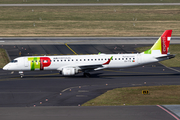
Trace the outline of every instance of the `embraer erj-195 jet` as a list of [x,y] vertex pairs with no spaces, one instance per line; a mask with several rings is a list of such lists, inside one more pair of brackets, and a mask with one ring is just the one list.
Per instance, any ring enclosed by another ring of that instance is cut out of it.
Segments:
[[111,68],[125,68],[134,67],[138,66],[155,62],[157,62],[169,59],[174,57],[174,55],[172,55],[168,54],[170,39],[171,41],[171,36],[172,30],[166,30],[151,48],[151,49],[145,51],[141,53],[133,54],[107,54],[87,55],[71,55],[51,56],[34,56],[28,57],[30,56],[23,57],[19,57],[13,60],[9,63],[3,67],[3,70],[15,71],[19,71],[19,73],[23,78],[23,71],[45,70],[58,70],[61,74],[65,76],[69,76],[74,75],[80,72],[84,72],[84,76],[88,77],[90,76],[89,72],[94,71]]

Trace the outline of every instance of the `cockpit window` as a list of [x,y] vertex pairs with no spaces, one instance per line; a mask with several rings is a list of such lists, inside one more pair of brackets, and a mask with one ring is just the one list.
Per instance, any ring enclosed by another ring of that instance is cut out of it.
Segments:
[[15,63],[19,61],[16,60],[12,60],[11,63]]

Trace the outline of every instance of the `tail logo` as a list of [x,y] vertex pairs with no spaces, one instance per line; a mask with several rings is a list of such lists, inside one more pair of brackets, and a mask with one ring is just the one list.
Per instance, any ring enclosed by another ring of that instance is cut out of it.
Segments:
[[169,46],[171,38],[172,30],[166,30],[156,42],[152,47],[151,49],[144,51],[144,54],[167,54],[169,49]]
[[167,54],[167,51],[166,40],[167,42],[166,37],[161,37],[162,41],[161,39],[162,44],[161,42],[162,50],[162,54]]

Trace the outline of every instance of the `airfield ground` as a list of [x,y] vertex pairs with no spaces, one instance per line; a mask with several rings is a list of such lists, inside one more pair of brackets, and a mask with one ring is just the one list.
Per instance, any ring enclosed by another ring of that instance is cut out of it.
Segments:
[[[36,4],[41,3],[39,4],[44,3],[132,3],[132,0],[125,0],[127,1],[121,0],[109,0],[111,1],[107,0],[65,0],[67,1],[61,0],[37,0],[39,1],[35,0],[15,0],[17,1],[11,0],[1,0],[0,3],[3,4],[20,4],[27,3],[25,4],[30,3]],[[154,0],[133,0],[133,3],[179,3],[179,0],[170,0],[172,1],[166,0],[158,0],[160,1]]]
[[0,36],[4,36],[8,37],[13,36],[54,36],[52,37],[61,36],[92,36],[90,37],[97,36],[101,36],[105,37],[110,36],[116,37],[115,36],[158,36],[162,34],[165,30],[169,29],[173,29],[173,36],[180,36],[180,18],[179,14],[180,8],[179,6],[95,6],[80,6],[76,7],[1,7],[0,15]]
[[[154,88],[149,88],[150,92],[155,98],[165,93],[165,87],[170,87],[172,92],[179,89],[173,86],[160,86],[163,85],[180,85],[179,80],[179,72],[170,69],[157,63],[155,68],[150,65],[126,70],[120,70],[104,71],[92,74],[92,79],[83,78],[81,74],[74,77],[65,77],[58,75],[58,73],[50,71],[32,72],[27,72],[25,79],[20,79],[18,73],[11,74],[11,72],[0,70],[1,79],[0,100],[0,108],[2,112],[0,116],[1,119],[15,119],[19,120],[30,119],[66,119],[98,119],[131,119],[146,120],[150,119],[157,120],[162,119],[166,120],[175,119],[157,106],[126,106],[94,107],[74,107],[100,95],[108,90],[116,88],[136,87],[143,86],[146,88],[149,86],[154,86]],[[173,29],[173,36],[180,36],[179,32],[180,28],[179,6],[141,6],[117,7],[111,7],[1,7],[0,15],[0,30],[1,36],[159,36],[167,29]],[[42,0],[17,0],[16,3],[33,3],[42,2]],[[100,47],[101,50],[109,51],[115,54],[114,48],[116,46],[104,47]],[[13,46],[5,46],[10,48],[9,52],[13,53],[17,52]],[[14,0],[2,0],[0,3],[15,3]],[[152,90],[157,86],[163,87],[162,91],[154,91]],[[38,47],[38,49],[27,49],[37,53],[40,48],[43,52],[42,46]],[[62,0],[52,0],[50,1],[44,1],[47,3],[51,2],[55,3],[64,1]],[[179,99],[177,93],[173,94],[177,96],[171,96],[170,99]],[[84,2],[88,3],[91,0],[78,0],[78,2]],[[158,2],[155,0],[148,0],[145,2]],[[70,107],[51,107],[54,106],[66,106],[72,106]],[[79,47],[74,46],[74,50],[79,50]],[[144,0],[137,0],[134,2],[144,2]],[[168,0],[158,1],[159,2],[170,2]],[[179,0],[172,0],[171,2],[179,2]],[[131,48],[135,45],[124,47],[127,48]],[[74,1],[70,0],[65,1],[70,3]],[[117,0],[112,0],[111,2],[117,2]],[[99,47],[95,46],[97,52]],[[93,2],[103,2],[100,0]],[[62,48],[58,47],[62,53]],[[64,49],[64,52],[69,51]],[[64,91],[62,95],[59,94]],[[32,106],[37,105],[36,108]],[[50,106],[48,107],[41,107],[43,106]],[[151,97],[151,95],[147,96],[146,97]],[[88,53],[90,51],[84,51]],[[144,82],[148,82],[145,85]],[[118,0],[120,2],[123,0]],[[107,0],[102,1],[106,2]],[[129,2],[130,0],[125,1]]]
[[[180,87],[179,85],[175,86],[177,85],[164,86],[151,86],[137,87],[123,88],[119,88],[108,91],[105,93],[101,95],[96,98],[91,100],[84,104],[82,105],[85,106],[113,106],[130,105],[155,105],[176,104],[180,104],[180,100],[179,102],[180,96],[179,97],[180,91]],[[142,90],[149,90],[150,94],[146,95],[144,95],[142,94]]]

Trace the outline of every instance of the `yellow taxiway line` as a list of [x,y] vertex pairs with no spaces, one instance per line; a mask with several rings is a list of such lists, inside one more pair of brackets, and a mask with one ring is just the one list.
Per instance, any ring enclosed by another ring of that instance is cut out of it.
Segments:
[[79,55],[77,53],[70,48],[67,44],[66,42],[65,44],[75,55]]

